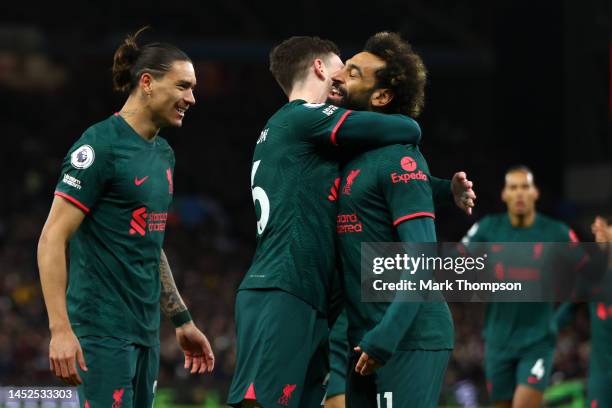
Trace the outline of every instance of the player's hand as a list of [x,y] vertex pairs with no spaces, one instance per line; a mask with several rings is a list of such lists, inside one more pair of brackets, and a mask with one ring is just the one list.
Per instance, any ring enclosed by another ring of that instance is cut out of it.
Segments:
[[473,182],[468,179],[465,172],[458,172],[453,175],[451,182],[451,189],[455,203],[458,207],[469,215],[472,215],[472,209],[475,205],[476,195],[473,190]]
[[377,369],[383,365],[378,363],[375,359],[371,357],[365,352],[363,352],[359,346],[354,348],[354,352],[361,353],[361,355],[355,367],[355,371],[363,376],[372,374]]
[[82,371],[88,371],[80,344],[73,331],[69,328],[61,330],[52,331],[49,349],[49,354],[50,370],[59,378],[70,385],[79,385],[83,382],[76,368],[77,361]]
[[181,326],[176,329],[176,337],[180,347],[184,353],[185,359],[184,368],[190,371],[191,375],[197,373],[202,374],[207,371],[212,372],[214,368],[214,364],[215,360],[213,352],[209,342],[205,335],[198,329],[192,321]]

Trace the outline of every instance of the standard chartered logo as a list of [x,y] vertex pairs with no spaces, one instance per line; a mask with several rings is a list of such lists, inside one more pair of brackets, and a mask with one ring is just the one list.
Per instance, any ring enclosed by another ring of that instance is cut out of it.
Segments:
[[270,205],[268,197],[266,193],[260,186],[254,187],[254,179],[257,171],[261,163],[261,159],[253,163],[251,175],[251,181],[252,195],[254,203],[259,202],[261,210],[260,218],[257,222],[257,231],[258,235],[262,234],[266,226],[269,219],[270,211]]

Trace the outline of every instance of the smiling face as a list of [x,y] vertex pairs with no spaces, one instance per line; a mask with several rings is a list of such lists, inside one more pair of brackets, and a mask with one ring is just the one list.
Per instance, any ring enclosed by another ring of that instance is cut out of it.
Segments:
[[150,76],[148,87],[145,91],[148,95],[147,106],[151,113],[153,120],[160,128],[168,126],[178,127],[182,126],[182,121],[187,110],[191,106],[195,104],[195,100],[193,90],[196,85],[196,78],[194,68],[191,62],[187,61],[175,61],[172,65],[170,69],[161,76],[157,78]]
[[506,174],[505,186],[502,192],[502,199],[506,205],[510,214],[518,216],[527,216],[535,213],[535,204],[539,196],[538,190],[534,183],[532,174],[526,171],[520,170],[512,171]]
[[385,61],[375,55],[368,52],[360,52],[347,61],[343,68],[336,72],[332,77],[333,83],[332,89],[328,97],[328,102],[332,103],[336,105],[358,110],[372,110],[380,106],[379,94],[381,90],[377,88],[377,81],[376,72],[386,66]]

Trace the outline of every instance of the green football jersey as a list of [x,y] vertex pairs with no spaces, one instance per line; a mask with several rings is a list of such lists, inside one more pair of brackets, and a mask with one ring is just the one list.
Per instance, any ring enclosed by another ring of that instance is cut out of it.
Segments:
[[[576,235],[567,225],[537,212],[533,225],[525,228],[513,227],[507,213],[503,213],[485,217],[472,226],[462,241],[468,248],[476,246],[480,242],[495,242],[488,251],[488,264],[495,264],[496,272],[510,279],[522,280],[539,279],[552,265],[551,260],[557,255],[543,252],[542,242],[568,242],[577,241]],[[488,304],[485,316],[484,336],[489,345],[517,350],[544,340],[554,341],[554,335],[550,328],[554,311],[554,304],[549,302],[499,302]],[[505,249],[504,242],[515,242],[532,243],[532,245],[511,250]],[[530,254],[517,254],[526,251]]]
[[339,180],[339,148],[366,149],[394,143],[419,143],[421,130],[415,121],[405,116],[352,111],[326,104],[309,104],[302,100],[295,100],[286,104],[269,119],[256,143],[251,174],[251,186],[257,221],[256,229],[257,245],[253,261],[242,282],[239,289],[275,288],[286,291],[300,298],[323,313],[327,312],[336,259],[335,246],[335,222],[337,210],[337,184]]
[[159,261],[166,225],[168,209],[173,197],[173,174],[175,161],[173,151],[165,140],[158,136],[149,142],[138,135],[121,116],[116,114],[90,127],[71,148],[64,160],[61,174],[55,193],[69,201],[86,213],[84,220],[70,241],[70,262],[67,295],[68,314],[74,331],[79,336],[95,335],[121,338],[146,346],[159,344],[160,297]]
[[[389,303],[361,302],[361,242],[401,242],[401,237],[397,230],[403,222],[423,217],[435,218],[430,175],[427,163],[415,145],[394,145],[367,152],[355,158],[344,166],[339,193],[339,209],[336,229],[345,287],[346,307],[349,323],[348,335],[351,346],[361,344],[365,334],[378,325],[391,307]],[[453,322],[446,302],[405,303],[401,306],[418,308],[411,323],[397,343],[397,350],[432,350],[451,349],[453,345]],[[402,324],[390,325],[385,333],[378,333],[379,341],[394,337]],[[415,237],[412,242],[435,242],[435,229],[432,222],[432,237]],[[390,346],[386,354],[394,352]]]

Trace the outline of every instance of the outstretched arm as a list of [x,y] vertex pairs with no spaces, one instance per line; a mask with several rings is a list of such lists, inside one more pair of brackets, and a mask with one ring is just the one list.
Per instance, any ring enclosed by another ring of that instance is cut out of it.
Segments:
[[214,355],[209,342],[205,335],[196,327],[177,289],[165,252],[162,250],[160,258],[160,268],[159,266],[161,284],[160,307],[163,313],[171,319],[176,328],[176,334],[177,340],[185,356],[185,362],[184,367],[191,370],[191,374],[198,373],[202,374],[206,371],[211,372],[214,367]]

